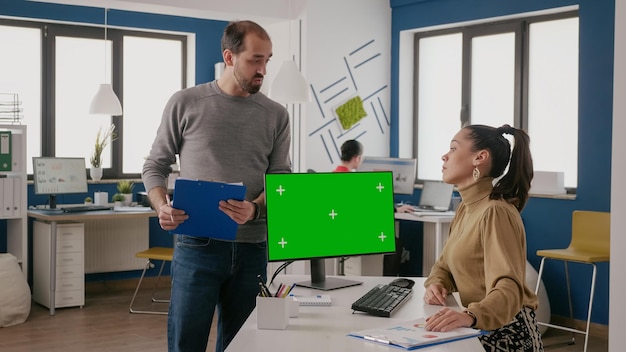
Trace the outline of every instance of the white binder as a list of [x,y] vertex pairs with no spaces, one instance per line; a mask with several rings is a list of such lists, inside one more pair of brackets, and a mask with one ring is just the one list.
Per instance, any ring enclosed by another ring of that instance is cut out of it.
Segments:
[[4,193],[2,199],[2,217],[13,217],[13,208],[14,186],[14,178],[10,177],[5,177],[7,178],[3,178],[3,187]]
[[17,177],[13,178],[13,180],[14,185],[13,186],[13,212],[12,216],[14,217],[18,217],[22,216],[22,207],[21,203],[22,199],[22,190],[21,179]]

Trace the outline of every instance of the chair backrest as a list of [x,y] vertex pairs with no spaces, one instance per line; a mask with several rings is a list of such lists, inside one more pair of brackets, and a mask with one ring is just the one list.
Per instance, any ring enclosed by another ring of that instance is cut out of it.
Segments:
[[572,219],[572,239],[569,247],[599,253],[610,253],[610,212],[584,211],[577,210],[573,212]]

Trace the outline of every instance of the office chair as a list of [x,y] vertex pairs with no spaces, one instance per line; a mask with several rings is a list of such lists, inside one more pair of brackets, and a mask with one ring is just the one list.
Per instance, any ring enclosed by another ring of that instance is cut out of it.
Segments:
[[572,337],[571,344],[575,343],[575,333],[586,335],[583,352],[587,351],[590,324],[595,285],[597,270],[596,263],[610,261],[610,212],[583,211],[574,211],[572,215],[572,232],[571,241],[568,247],[564,249],[549,249],[539,250],[536,252],[538,256],[542,257],[538,277],[535,293],[538,292],[546,259],[560,260],[564,262],[570,315],[570,319],[574,319],[573,314],[568,267],[568,262],[573,262],[592,265],[593,269],[591,284],[586,326],[585,331],[558,325],[551,324],[544,322],[537,322],[541,325],[567,331],[572,332]]
[[137,310],[133,308],[133,305],[143,279],[148,268],[154,267],[152,261],[156,260],[160,260],[161,264],[156,283],[152,291],[151,300],[154,303],[169,303],[170,301],[166,299],[155,299],[155,291],[157,290],[164,266],[166,261],[172,262],[174,248],[163,247],[153,247],[146,250],[136,253],[135,257],[142,258],[146,258],[147,260],[141,276],[138,283],[130,303],[129,308],[130,313],[139,314],[152,314],[167,315],[168,311],[142,310]]

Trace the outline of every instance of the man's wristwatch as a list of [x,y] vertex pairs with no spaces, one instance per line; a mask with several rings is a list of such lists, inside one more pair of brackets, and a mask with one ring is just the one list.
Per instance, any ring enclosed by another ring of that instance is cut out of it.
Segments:
[[250,220],[255,220],[259,219],[260,215],[260,208],[258,204],[256,202],[252,201],[251,203],[253,204],[255,209],[254,210],[254,215],[252,219]]

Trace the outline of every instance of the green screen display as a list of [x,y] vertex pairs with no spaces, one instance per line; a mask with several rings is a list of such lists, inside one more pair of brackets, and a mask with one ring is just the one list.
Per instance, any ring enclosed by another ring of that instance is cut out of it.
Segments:
[[393,190],[393,177],[391,172],[350,172],[346,173],[306,173],[266,174],[267,227],[268,233],[268,261],[279,261],[395,252],[395,244]]

